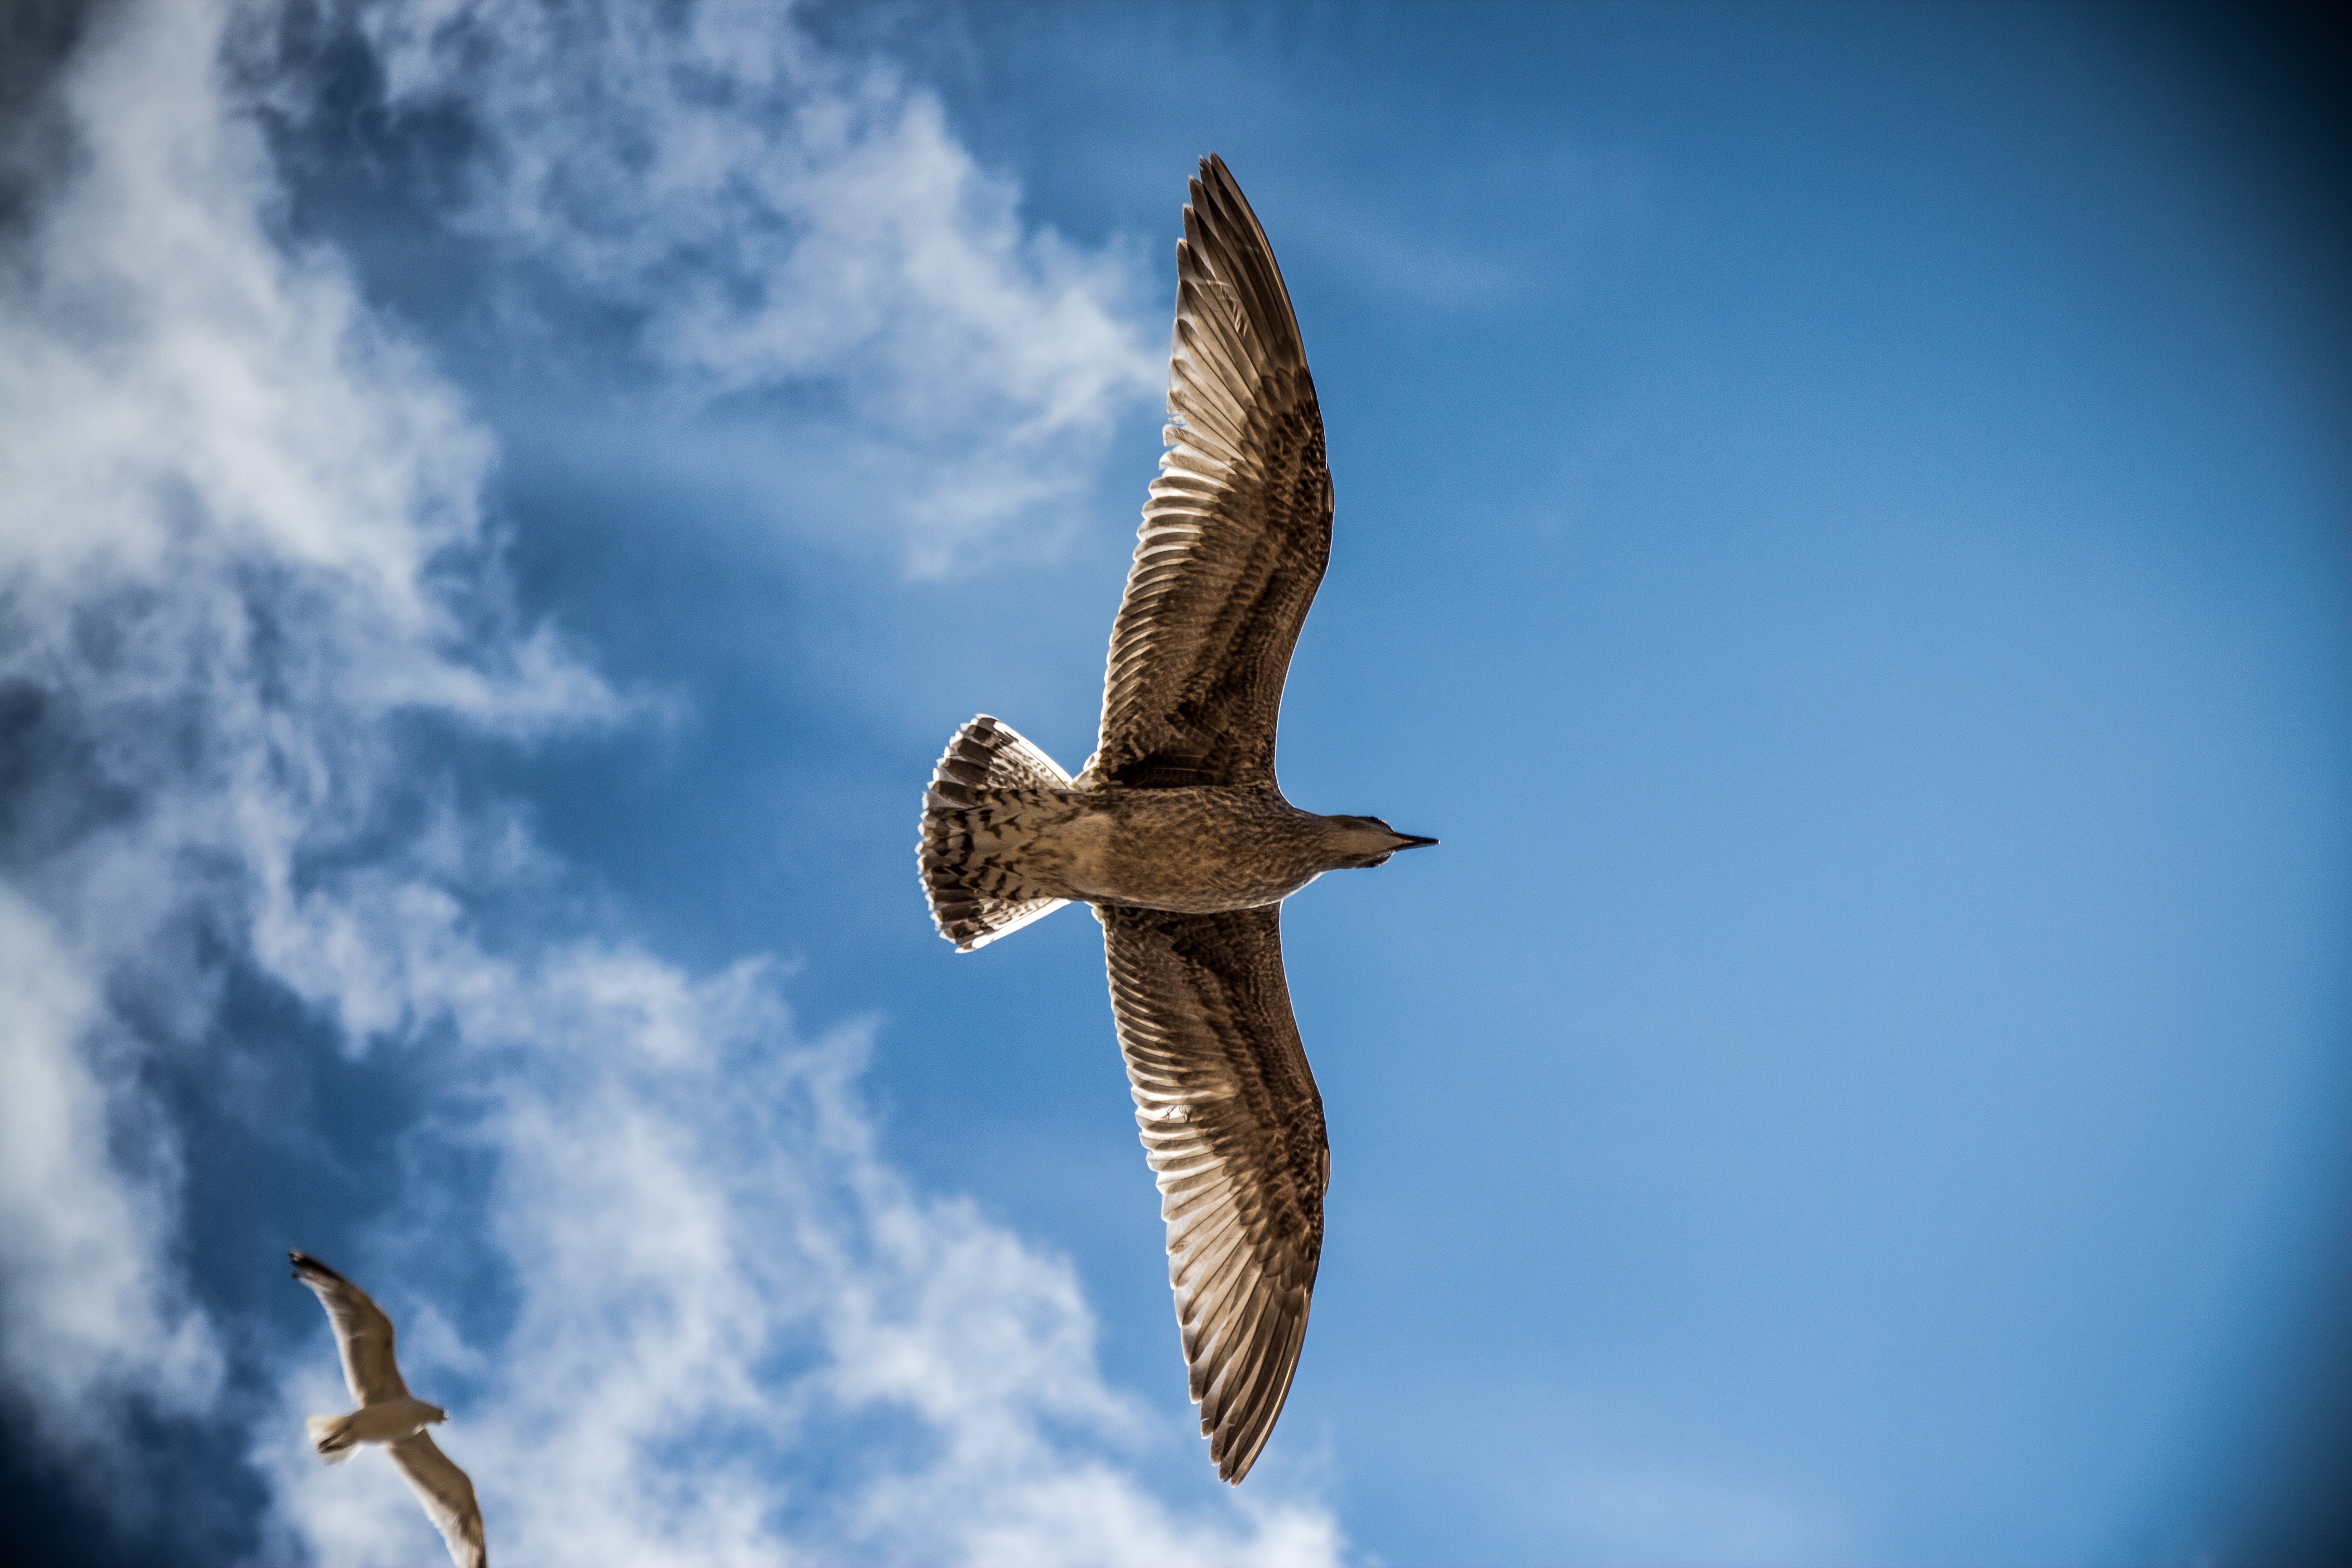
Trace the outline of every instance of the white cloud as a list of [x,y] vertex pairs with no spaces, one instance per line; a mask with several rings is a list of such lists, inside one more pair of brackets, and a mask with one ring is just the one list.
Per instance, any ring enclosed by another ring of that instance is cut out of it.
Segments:
[[[0,983],[12,1001],[1,1071],[0,1359],[13,1398],[89,1437],[131,1395],[199,1411],[218,1387],[222,1335],[192,1303],[176,1257],[175,1113],[140,1087],[147,1065],[174,1058],[231,1098],[215,1014],[230,967],[254,970],[331,1024],[344,1048],[392,1051],[425,1096],[375,1248],[350,1263],[403,1315],[413,1373],[459,1411],[447,1446],[475,1470],[502,1554],[556,1561],[771,1562],[847,1554],[946,1562],[1319,1563],[1337,1557],[1336,1527],[1318,1507],[1240,1499],[1181,1516],[1136,1479],[1137,1456],[1161,1440],[1095,1369],[1090,1320],[1071,1269],[958,1202],[917,1193],[877,1155],[856,1091],[857,1037],[802,1040],[757,963],[699,978],[622,940],[484,936],[477,900],[565,878],[502,807],[467,808],[413,777],[407,718],[509,740],[618,719],[625,709],[552,633],[516,623],[479,508],[493,441],[417,348],[370,313],[337,255],[274,237],[280,193],[265,141],[216,67],[230,11],[173,0],[109,13],[61,85],[80,152],[10,255],[0,315],[0,699],[16,752],[0,817]],[[1013,221],[1012,194],[978,175],[922,95],[824,65],[789,35],[729,65],[777,95],[848,82],[832,110],[814,94],[750,142],[727,142],[727,115],[650,93],[719,45],[701,16],[673,37],[612,22],[616,124],[654,132],[680,171],[636,223],[671,223],[769,152],[802,148],[807,182],[747,195],[728,222],[679,243],[712,248],[803,202],[823,243],[754,245],[647,320],[651,352],[709,385],[831,374],[880,441],[934,419],[1001,424],[1003,453],[1080,451],[1127,372],[1096,273]],[[276,1500],[275,1549],[346,1562],[415,1558],[424,1521],[379,1462],[326,1473],[299,1450],[298,1414],[337,1402],[323,1334],[263,1366],[281,1394],[252,1440]],[[501,184],[546,252],[602,288],[652,290],[676,259],[640,239],[562,232],[556,198],[575,180],[551,153],[547,177]],[[490,1275],[512,1300],[512,1319],[457,1311],[460,1281]],[[536,156],[528,106],[492,109],[507,159]],[[1010,514],[982,508],[936,534],[967,542]],[[401,81],[446,62],[417,43]],[[649,75],[622,69],[632,48],[669,62]],[[715,285],[764,268],[749,296]]]
[[165,5],[96,17],[86,55],[58,85],[79,154],[28,235],[10,249],[0,317],[0,679],[12,714],[7,900],[0,958],[12,973],[16,1137],[0,1246],[11,1283],[0,1328],[18,1386],[47,1421],[99,1428],[112,1394],[201,1390],[210,1346],[201,1314],[168,1300],[173,1129],[137,1087],[142,1048],[189,1048],[207,1019],[220,969],[190,960],[206,940],[238,947],[252,910],[285,894],[310,857],[373,827],[388,759],[385,716],[421,708],[514,733],[610,711],[603,688],[543,633],[479,637],[434,574],[446,565],[483,563],[477,498],[489,445],[413,351],[370,321],[332,256],[284,254],[260,221],[272,184],[258,136],[223,103],[213,68],[222,17],[205,5]]
[[1110,256],[1090,254],[1021,221],[1016,187],[982,169],[950,131],[939,100],[877,61],[846,61],[814,46],[780,4],[541,5],[525,0],[436,0],[436,4],[364,9],[395,108],[457,111],[480,138],[464,223],[516,256],[543,264],[571,287],[638,315],[643,349],[680,380],[710,395],[785,384],[834,393],[850,443],[879,448],[908,477],[894,517],[919,570],[938,571],[1078,490],[1091,475],[1110,426],[1164,386],[1164,360],[1129,312],[1137,280]]
[[290,884],[304,856],[370,826],[386,754],[383,718],[419,707],[517,731],[609,709],[600,686],[542,635],[474,639],[431,573],[479,545],[476,498],[488,447],[413,353],[373,327],[330,256],[287,257],[265,237],[258,209],[270,186],[257,136],[222,105],[211,68],[221,19],[205,7],[175,5],[97,18],[86,58],[58,86],[79,142],[72,172],[10,255],[0,318],[0,684],[11,710],[7,918],[0,922],[0,960],[11,972],[16,1119],[0,1248],[11,1282],[0,1330],[17,1384],[48,1421],[98,1428],[112,1394],[202,1390],[209,1348],[201,1314],[168,1300],[173,1131],[137,1088],[141,1048],[190,1045],[207,1017],[219,967],[190,964],[194,944],[236,935],[255,900]]
[[110,1423],[91,1417],[92,1394],[142,1397],[164,1409],[197,1409],[216,1391],[222,1364],[208,1322],[174,1299],[157,1262],[168,1252],[170,1171],[152,1172],[149,1185],[116,1180],[107,1148],[112,1130],[98,1039],[103,1011],[86,977],[37,909],[0,886],[0,1372],[49,1442],[85,1456],[104,1447]]

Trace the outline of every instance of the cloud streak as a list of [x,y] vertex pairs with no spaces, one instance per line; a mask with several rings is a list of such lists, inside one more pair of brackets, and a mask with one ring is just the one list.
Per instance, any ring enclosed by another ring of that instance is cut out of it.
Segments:
[[88,1406],[135,1397],[169,1411],[198,1409],[218,1391],[222,1361],[206,1321],[171,1296],[154,1263],[167,1250],[171,1167],[149,1171],[145,1183],[120,1180],[109,1154],[110,1105],[99,1066],[83,1053],[96,1039],[100,1006],[89,983],[36,907],[0,888],[0,992],[9,1002],[0,1030],[0,1237],[8,1264],[0,1276],[0,1376],[50,1444],[85,1459],[102,1447],[103,1425],[88,1419]]
[[536,283],[627,315],[643,353],[679,387],[708,398],[788,386],[816,398],[841,438],[883,452],[910,479],[887,521],[919,573],[946,572],[1086,484],[1114,420],[1159,395],[1165,367],[1129,314],[1138,281],[1119,262],[1022,223],[1017,188],[983,170],[952,135],[939,100],[878,60],[847,60],[813,44],[781,6],[709,4],[677,8],[596,4],[558,8],[506,0],[445,0],[359,13],[383,68],[387,105],[397,114],[448,116],[467,130],[455,224],[490,243]]

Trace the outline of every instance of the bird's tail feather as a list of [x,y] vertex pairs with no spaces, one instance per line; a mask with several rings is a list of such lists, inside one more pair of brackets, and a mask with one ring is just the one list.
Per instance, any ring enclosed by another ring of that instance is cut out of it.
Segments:
[[1068,900],[1055,898],[1005,898],[973,849],[973,817],[988,810],[991,796],[1005,791],[1069,789],[1072,778],[1041,750],[993,717],[982,713],[962,727],[940,758],[926,796],[919,858],[924,887],[940,932],[963,952],[973,951],[1053,911]]
[[305,1424],[316,1451],[325,1463],[339,1464],[347,1461],[359,1447],[350,1434],[355,1416],[348,1414],[341,1416],[308,1416]]

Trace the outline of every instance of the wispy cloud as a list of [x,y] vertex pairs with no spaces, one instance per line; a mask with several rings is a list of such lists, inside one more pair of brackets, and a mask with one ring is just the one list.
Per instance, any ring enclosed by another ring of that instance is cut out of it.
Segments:
[[106,1415],[129,1398],[168,1410],[198,1410],[218,1389],[222,1362],[207,1321],[176,1297],[157,1261],[168,1252],[173,1173],[168,1155],[127,1180],[108,1152],[115,1109],[104,1078],[108,1055],[95,989],[37,909],[5,888],[0,889],[0,1373],[47,1442],[84,1460],[103,1449],[111,1426]]
[[454,219],[538,279],[629,315],[643,352],[680,386],[710,396],[786,385],[821,395],[845,440],[886,448],[906,482],[890,518],[918,571],[940,572],[1086,484],[1113,422],[1159,394],[1165,364],[1130,312],[1137,279],[1111,255],[1089,252],[1022,221],[1016,187],[981,167],[950,131],[940,100],[877,59],[847,59],[813,44],[783,5],[542,5],[509,0],[440,0],[437,4],[362,10],[394,112],[454,116],[469,132]]
[[[235,1426],[221,1369],[250,1334],[197,1306],[182,1270],[176,1115],[240,1115],[231,1054],[339,1048],[396,1059],[424,1108],[401,1135],[402,1179],[351,1265],[402,1318],[411,1372],[458,1411],[447,1446],[475,1471],[503,1551],[528,1560],[1320,1563],[1338,1556],[1336,1526],[1313,1504],[1231,1500],[1198,1514],[1172,1510],[1137,1479],[1157,1436],[1095,1368],[1090,1319],[1071,1269],[959,1201],[917,1192],[878,1155],[856,1089],[861,1037],[803,1037],[759,962],[698,975],[606,929],[490,930],[485,904],[568,878],[501,804],[467,805],[417,773],[417,722],[479,746],[627,719],[583,652],[514,613],[480,501],[495,441],[415,343],[370,311],[336,252],[278,239],[281,188],[250,103],[218,62],[268,37],[268,14],[172,2],[108,13],[57,89],[77,152],[5,258],[0,336],[0,710],[12,746],[0,794],[0,980],[11,1000],[0,1070],[0,1371],[55,1443],[95,1444],[139,1401]],[[829,377],[845,419],[928,461],[975,430],[989,456],[902,522],[933,563],[1008,524],[1034,491],[988,489],[991,462],[1073,483],[1110,405],[1140,384],[1110,270],[1021,226],[1013,191],[978,172],[927,98],[874,69],[829,62],[765,11],[641,18],[492,6],[371,13],[398,102],[461,94],[493,150],[465,220],[494,227],[516,256],[642,309],[649,360],[706,390]],[[299,1413],[337,1403],[323,1334],[251,1367],[275,1392],[245,1438],[272,1489],[274,1548],[351,1562],[414,1560],[430,1538],[383,1465],[324,1473],[299,1447]],[[249,973],[327,1026],[325,1045],[220,1039],[220,998],[235,972]],[[180,1108],[145,1087],[174,1065],[215,1098]],[[611,208],[634,169],[648,200]]]
[[[0,702],[9,731],[4,862],[13,889],[4,940],[22,987],[17,1066],[59,1118],[17,1146],[42,1167],[17,1173],[4,1231],[11,1362],[39,1372],[47,1419],[91,1424],[100,1379],[184,1387],[206,1340],[201,1316],[161,1306],[174,1138],[140,1088],[142,1053],[194,1047],[218,992],[220,966],[199,960],[207,948],[240,952],[317,862],[379,827],[391,758],[386,720],[415,710],[517,735],[607,714],[614,705],[599,682],[545,633],[499,624],[497,603],[443,584],[487,563],[476,500],[489,446],[411,349],[374,327],[331,256],[282,254],[258,221],[270,185],[258,139],[220,100],[212,69],[221,18],[201,6],[165,6],[101,18],[79,67],[58,85],[76,141],[73,172],[9,256],[0,303]],[[84,1316],[47,1310],[103,1288],[116,1306]],[[104,1357],[79,1342],[113,1323]]]

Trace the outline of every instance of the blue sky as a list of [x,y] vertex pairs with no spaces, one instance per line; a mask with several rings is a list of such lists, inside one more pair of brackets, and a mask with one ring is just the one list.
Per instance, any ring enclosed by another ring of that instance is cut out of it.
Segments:
[[[92,1560],[428,1562],[438,1548],[385,1465],[318,1468],[299,1421],[341,1398],[324,1328],[280,1249],[318,1251],[383,1299],[509,1562],[2094,1563],[2250,1562],[2292,1480],[2342,1260],[2347,934],[2352,934],[2352,640],[2340,232],[2231,37],[2189,15],[2051,6],[540,7],[458,1],[355,10],[123,4],[88,11],[16,92],[0,338],[0,1353],[12,1494]],[[958,722],[993,711],[1073,767],[1091,750],[1105,639],[1154,458],[1182,180],[1207,150],[1233,164],[1282,258],[1317,374],[1339,501],[1334,558],[1287,689],[1281,780],[1311,810],[1377,813],[1443,847],[1307,889],[1286,913],[1289,978],[1332,1128],[1334,1175],[1313,1330],[1281,1428],[1238,1494],[1216,1484],[1185,1404],[1151,1182],[1135,1142],[1091,920],[1067,911],[969,958],[931,933],[912,870],[919,785]]]

